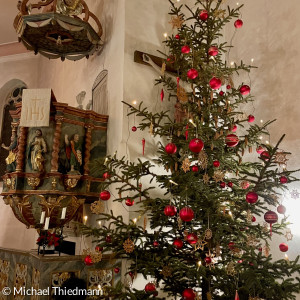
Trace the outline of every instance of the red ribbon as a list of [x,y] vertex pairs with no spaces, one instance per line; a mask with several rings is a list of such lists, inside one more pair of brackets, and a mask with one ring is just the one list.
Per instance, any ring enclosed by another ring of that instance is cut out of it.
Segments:
[[188,129],[189,127],[187,123],[186,128],[185,134],[186,140],[188,140]]

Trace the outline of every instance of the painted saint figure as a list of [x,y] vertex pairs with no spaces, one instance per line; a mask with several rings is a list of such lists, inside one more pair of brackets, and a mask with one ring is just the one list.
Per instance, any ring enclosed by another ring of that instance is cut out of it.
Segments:
[[65,135],[66,151],[67,159],[69,160],[71,169],[70,168],[70,173],[79,173],[80,175],[80,168],[82,165],[82,152],[81,145],[79,141],[80,137],[79,138],[79,134],[74,134],[73,138],[69,141],[68,135]]
[[35,136],[33,140],[30,142],[29,147],[28,160],[30,168],[34,171],[36,171],[43,172],[44,168],[44,164],[45,158],[44,160],[43,154],[47,153],[47,146],[45,141],[42,135],[42,131],[38,128],[35,132]]
[[15,130],[13,130],[12,133],[11,139],[11,143],[9,146],[5,146],[5,144],[1,144],[2,148],[10,152],[9,153],[9,154],[5,161],[7,165],[7,172],[14,172],[16,169],[16,157],[18,145],[17,138],[17,134]]

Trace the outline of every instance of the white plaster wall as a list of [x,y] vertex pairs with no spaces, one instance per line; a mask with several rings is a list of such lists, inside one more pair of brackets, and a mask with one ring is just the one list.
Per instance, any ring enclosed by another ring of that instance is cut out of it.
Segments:
[[[231,51],[229,61],[239,62],[241,60],[251,65],[251,58],[255,59],[253,63],[259,69],[253,69],[249,77],[245,74],[236,82],[237,86],[243,81],[247,84],[251,84],[252,94],[256,99],[254,106],[248,105],[246,113],[255,115],[257,122],[276,119],[276,123],[270,125],[270,143],[275,144],[282,135],[286,133],[286,137],[280,148],[286,151],[292,152],[288,165],[288,169],[300,169],[299,153],[300,147],[300,138],[299,131],[300,121],[299,117],[300,108],[298,88],[300,80],[300,54],[299,50],[300,42],[300,28],[298,21],[298,15],[300,4],[298,0],[291,0],[282,5],[282,1],[278,0],[269,1],[265,0],[237,1],[230,0],[229,5],[234,6],[238,2],[246,5],[241,9],[244,26],[236,32],[233,42],[234,47]],[[288,256],[293,259],[300,254],[300,220],[299,216],[300,206],[300,199],[291,199],[288,191],[281,199],[287,208],[287,215],[289,215],[289,221],[294,223],[290,226],[295,237],[288,243],[289,247]],[[274,236],[271,249],[273,256],[277,259],[285,257],[278,249],[279,244],[287,240],[283,237]],[[234,33],[234,27],[231,23],[226,29],[226,41],[230,40]],[[296,189],[300,192],[300,184],[296,183],[289,186],[289,191]],[[252,158],[257,155],[253,153]],[[296,299],[300,299],[299,294]],[[264,137],[264,141],[268,138]]]

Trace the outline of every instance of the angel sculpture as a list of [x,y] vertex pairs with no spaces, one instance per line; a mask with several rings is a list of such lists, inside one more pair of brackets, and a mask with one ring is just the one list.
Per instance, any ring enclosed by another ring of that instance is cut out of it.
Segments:
[[82,165],[82,151],[81,147],[79,134],[74,134],[74,135],[70,141],[68,135],[65,135],[66,153],[66,155],[70,165],[70,173],[76,174],[80,174],[80,168]]
[[6,144],[2,143],[1,147],[6,150],[9,151],[9,154],[5,160],[5,161],[7,165],[7,172],[14,172],[16,169],[16,160],[17,152],[18,148],[17,135],[16,131],[12,130],[11,142],[9,146],[5,146],[5,145]]

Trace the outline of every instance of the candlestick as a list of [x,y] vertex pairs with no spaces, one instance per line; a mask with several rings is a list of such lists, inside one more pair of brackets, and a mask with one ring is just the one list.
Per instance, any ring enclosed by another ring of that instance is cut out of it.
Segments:
[[43,211],[42,212],[40,222],[40,224],[44,224],[45,220],[45,213],[47,212]]
[[67,206],[66,208],[65,206],[62,210],[61,219],[65,219],[66,217]]
[[45,223],[44,230],[48,230],[49,229],[50,217],[47,217]]

